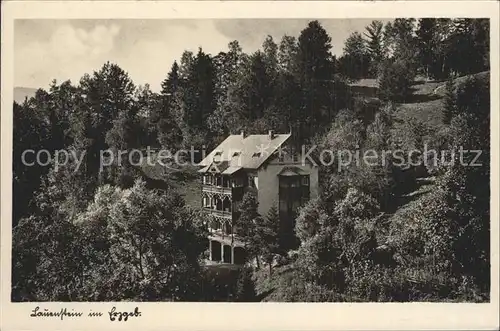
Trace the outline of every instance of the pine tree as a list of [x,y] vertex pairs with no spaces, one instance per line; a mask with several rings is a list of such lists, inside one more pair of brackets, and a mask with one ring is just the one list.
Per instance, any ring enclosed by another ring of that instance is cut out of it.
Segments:
[[209,117],[214,111],[216,106],[215,93],[215,79],[216,81],[215,69],[211,57],[200,48],[189,69],[181,94],[181,103],[183,111],[183,135],[185,139],[184,143],[187,145],[200,146],[206,144],[207,139],[209,139],[210,133],[207,129],[207,121]]
[[269,266],[269,274],[271,275],[274,258],[279,252],[279,233],[280,221],[278,212],[276,207],[274,206],[270,208],[270,209],[266,217],[258,217],[256,222],[253,241],[256,243],[259,255],[263,256],[264,260]]
[[209,118],[207,123],[210,130],[221,142],[229,133],[234,132],[239,129],[238,122],[241,124],[238,114],[239,110],[235,108],[235,105],[231,99],[235,90],[237,90],[243,74],[243,63],[246,62],[246,56],[243,52],[237,40],[228,43],[228,52],[221,52],[213,58],[214,67],[216,72],[215,92],[216,104],[216,109]]
[[413,78],[416,74],[417,64],[417,43],[413,33],[415,23],[415,19],[411,18],[409,19],[397,18],[390,24],[386,24],[384,31],[384,47],[386,47],[386,52],[391,55],[390,57],[394,60],[403,62],[409,75]]
[[369,70],[372,77],[375,77],[377,74],[379,65],[382,61],[384,56],[383,51],[382,39],[383,37],[383,22],[374,20],[371,24],[365,28],[367,32],[363,35],[368,39],[367,45],[368,51],[370,55],[370,68]]
[[349,36],[345,42],[343,53],[342,57],[339,58],[339,73],[353,81],[368,77],[370,66],[370,59],[365,40],[362,37],[360,33],[354,32]]
[[258,51],[251,56],[249,66],[245,74],[242,78],[241,95],[241,100],[244,111],[244,115],[249,122],[252,122],[262,117],[265,109],[269,106],[272,94],[271,85],[271,77],[269,76],[265,60],[265,56],[262,52]]
[[296,38],[292,36],[284,35],[281,40],[279,45],[278,54],[278,61],[281,72],[286,72],[290,74],[294,74],[296,70],[296,64],[297,66],[296,57],[297,59],[298,46]]
[[255,242],[255,231],[257,220],[261,217],[258,212],[258,201],[255,192],[249,191],[243,197],[239,210],[240,215],[234,226],[235,233],[241,237],[244,241],[246,250],[248,255],[256,257],[257,263],[259,268],[259,261],[258,257],[259,249],[258,243]]
[[268,35],[265,40],[262,46],[264,56],[264,60],[266,65],[266,73],[272,82],[276,77],[278,69],[278,46],[273,40],[272,36]]
[[157,105],[150,119],[150,123],[154,126],[156,133],[156,138],[161,146],[166,147],[179,147],[182,141],[182,134],[179,127],[179,119],[176,115],[177,110],[175,101],[179,98],[179,90],[182,84],[179,74],[179,66],[175,60],[166,79],[161,84],[161,90],[160,95],[156,103]]
[[416,32],[419,52],[419,62],[423,69],[426,76],[430,77],[433,68],[437,60],[436,49],[437,19],[433,18],[424,18],[419,20],[419,24],[418,28]]
[[302,91],[302,101],[300,107],[300,122],[301,126],[298,133],[304,139],[312,138],[313,134],[325,120],[328,121],[332,116],[333,108],[331,92],[334,68],[333,58],[331,52],[331,38],[318,21],[311,21],[308,25],[301,33],[298,40],[297,62],[297,70],[296,77]]

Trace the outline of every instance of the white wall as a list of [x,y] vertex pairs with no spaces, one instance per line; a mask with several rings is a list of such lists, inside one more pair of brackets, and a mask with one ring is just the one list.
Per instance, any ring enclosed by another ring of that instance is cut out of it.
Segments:
[[299,168],[310,175],[310,199],[313,199],[317,197],[319,193],[318,182],[318,167],[314,167],[308,163],[304,165],[300,162],[293,164],[288,163],[286,164],[279,164],[276,158],[268,164],[260,168],[258,172],[258,184],[259,182],[258,197],[259,206],[258,210],[260,215],[266,216],[269,210],[273,205],[278,209],[279,189],[279,177],[278,175],[284,167],[289,167],[291,166]]

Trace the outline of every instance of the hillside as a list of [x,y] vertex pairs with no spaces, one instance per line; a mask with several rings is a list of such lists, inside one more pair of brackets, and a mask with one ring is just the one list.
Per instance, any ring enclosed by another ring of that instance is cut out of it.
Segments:
[[[445,88],[445,82],[436,82],[418,81],[413,84],[414,94],[409,102],[398,105],[398,110],[395,114],[397,119],[404,120],[412,118],[435,128],[443,126],[442,117]],[[436,177],[426,174],[416,175],[414,188],[408,192],[402,192],[399,196],[395,196],[397,208],[394,212],[381,215],[380,220],[384,225],[377,236],[378,246],[385,249],[390,242],[393,234],[389,233],[389,225],[394,222],[400,222],[409,219],[414,211],[427,195],[435,189]],[[293,295],[293,291],[284,293],[282,289],[292,289],[296,290],[300,283],[293,272],[293,264],[276,265],[270,277],[267,269],[256,270],[253,278],[256,285],[256,291],[258,296],[262,297],[262,301],[287,301],[289,295]],[[374,79],[365,79],[351,85],[356,92],[365,91],[364,97],[372,98],[376,94],[377,84]],[[454,80],[455,88],[465,82],[468,76],[463,76]],[[486,79],[490,72],[483,72],[472,75],[480,79]],[[398,122],[392,130],[405,129],[404,127],[398,128]]]
[[[397,119],[404,121],[412,118],[430,126],[436,128],[442,125],[443,100],[445,93],[445,81],[427,81],[423,79],[417,79],[412,86],[413,94],[406,102],[398,105],[398,111],[396,114]],[[377,93],[378,85],[376,79],[363,79],[350,85],[353,91],[367,98],[374,98]],[[455,79],[454,82],[455,87],[464,82],[470,76],[463,76]],[[472,75],[479,79],[484,78],[489,75],[489,70]]]

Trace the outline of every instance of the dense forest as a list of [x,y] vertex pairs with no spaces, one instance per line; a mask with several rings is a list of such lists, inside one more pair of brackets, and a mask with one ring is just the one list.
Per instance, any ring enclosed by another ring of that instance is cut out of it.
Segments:
[[[148,86],[136,86],[125,71],[115,64],[106,63],[95,72],[84,75],[78,83],[54,81],[48,90],[40,89],[22,104],[14,103],[12,301],[105,301],[130,300],[177,301],[489,301],[490,281],[490,194],[489,190],[490,136],[489,25],[488,19],[422,19],[397,19],[385,24],[375,20],[363,31],[352,33],[343,45],[332,45],[330,37],[318,21],[311,21],[297,37],[284,35],[278,42],[267,36],[260,50],[247,55],[236,40],[218,54],[185,51],[166,76],[160,93],[153,93]],[[262,133],[271,130],[294,133],[293,141],[332,150],[423,150],[425,144],[438,151],[481,150],[480,167],[466,166],[473,160],[458,162],[459,154],[451,153],[431,167],[397,166],[391,158],[383,165],[352,164],[338,172],[337,161],[320,166],[321,195],[300,208],[295,227],[296,247],[284,248],[276,240],[276,210],[267,215],[258,215],[255,197],[247,194],[241,206],[240,226],[244,226],[249,250],[259,263],[228,274],[209,272],[202,262],[206,245],[206,218],[197,207],[188,205],[175,182],[194,175],[188,167],[179,174],[153,179],[128,161],[101,169],[99,151],[153,148],[213,148],[232,132]],[[50,151],[67,150],[86,157],[80,166],[73,160],[64,165],[24,165],[21,156],[26,149]],[[332,47],[343,48],[342,56],[332,56]],[[429,192],[419,192],[424,177]],[[416,93],[432,85],[430,94]],[[377,86],[362,85],[372,79]]]

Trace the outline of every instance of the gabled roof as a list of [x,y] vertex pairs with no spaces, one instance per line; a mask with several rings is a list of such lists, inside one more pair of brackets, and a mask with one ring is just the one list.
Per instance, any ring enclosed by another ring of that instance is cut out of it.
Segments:
[[307,174],[306,172],[301,169],[297,167],[293,167],[285,167],[277,174],[280,176],[295,176]]
[[241,135],[230,135],[206,157],[198,164],[203,167],[209,166],[214,162],[228,162],[229,167],[239,167],[247,169],[258,169],[282,144],[290,138],[291,134],[275,134],[271,140],[269,134],[253,135],[249,135],[245,137]]

